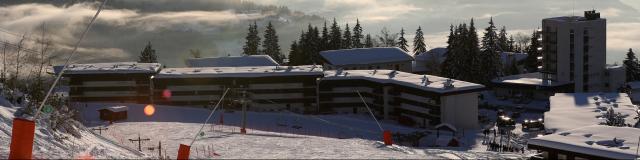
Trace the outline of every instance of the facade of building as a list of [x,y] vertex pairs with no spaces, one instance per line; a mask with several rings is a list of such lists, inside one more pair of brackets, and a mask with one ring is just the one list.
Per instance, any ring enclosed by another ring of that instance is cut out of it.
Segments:
[[[64,73],[65,81],[68,82],[70,101],[79,102],[108,102],[131,103],[148,103],[150,94],[150,78],[160,70],[161,66],[159,63],[145,63],[123,62],[121,63],[105,63],[83,64],[73,64],[68,66]],[[58,74],[62,67],[57,67]]]
[[250,110],[259,111],[273,111],[285,109],[301,113],[313,113],[317,112],[317,79],[323,77],[322,68],[319,66],[257,66],[253,67],[213,67],[191,68],[166,68],[153,77],[153,103],[170,105],[189,106],[206,107],[219,101],[225,91],[229,89],[225,99],[227,99],[224,104],[233,107],[241,107],[238,103],[231,102],[234,100],[245,98],[250,102],[248,106]]
[[542,74],[538,72],[529,73],[500,77],[492,80],[492,87],[495,95],[501,99],[508,99],[525,102],[531,100],[548,100],[550,96],[554,95],[556,93],[573,92],[574,84],[569,82],[547,81],[543,81]]
[[198,58],[187,59],[187,66],[190,67],[235,67],[258,66],[278,66],[279,64],[268,55],[250,55],[246,56],[226,56],[220,57]]
[[319,96],[321,112],[328,113],[356,113],[369,114],[368,110],[364,104],[363,99],[371,109],[374,115],[379,118],[397,120],[401,123],[408,121],[408,123],[419,127],[430,128],[439,124],[450,124],[455,127],[469,129],[478,127],[478,92],[484,90],[484,86],[462,81],[456,81],[441,77],[426,75],[420,75],[390,70],[339,70],[335,71],[325,71],[325,76],[319,83],[320,92]]
[[323,68],[327,70],[339,70],[337,69],[354,70],[379,69],[396,70],[406,72],[412,72],[413,64],[413,56],[396,47],[389,47],[387,48],[358,48],[354,49],[332,50],[320,52],[320,55],[324,62]]
[[325,70],[320,66],[313,65],[303,66],[265,66],[231,67],[160,68],[160,64],[132,63],[91,64],[73,65],[64,73],[64,77],[70,80],[70,97],[72,102],[104,102],[152,104],[198,107],[210,107],[219,101],[228,89],[222,104],[224,108],[240,109],[244,104],[251,111],[277,111],[286,110],[301,113],[356,113],[369,114],[357,91],[364,97],[366,103],[377,117],[385,119],[395,120],[415,126],[429,128],[441,124],[445,124],[463,129],[474,129],[478,127],[478,92],[486,88],[482,85],[427,75],[420,75],[393,70]]
[[574,16],[547,18],[542,21],[542,33],[543,67],[544,78],[560,82],[574,82],[575,92],[590,92],[607,91],[608,87],[605,86],[608,80],[606,73],[606,19],[600,18],[600,14],[595,11],[585,11],[584,17]]

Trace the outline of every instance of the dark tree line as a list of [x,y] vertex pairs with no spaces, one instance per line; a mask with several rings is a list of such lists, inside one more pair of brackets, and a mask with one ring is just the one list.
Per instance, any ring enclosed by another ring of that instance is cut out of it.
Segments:
[[[256,22],[249,25],[247,36],[245,38],[245,44],[243,47],[243,55],[256,55],[263,54],[271,56],[277,62],[283,64],[285,57],[282,53],[279,44],[278,36],[274,26],[271,22],[268,23],[264,32],[263,38],[265,39],[261,42],[261,37],[260,39],[258,27]],[[261,45],[262,49],[259,49]]]
[[627,82],[636,81],[640,81],[640,63],[638,59],[632,49],[630,48],[627,53],[626,56],[625,60],[623,62],[624,67],[625,65],[626,71],[626,80]]
[[489,22],[489,26],[484,29],[484,35],[480,41],[472,18],[469,24],[463,23],[456,26],[451,25],[447,43],[447,57],[441,66],[441,70],[440,75],[447,77],[476,83],[487,84],[494,78],[508,74],[518,74],[519,70],[517,66],[517,62],[513,58],[511,66],[505,66],[502,62],[500,55],[501,52],[512,52],[516,51],[515,42],[512,37],[509,37],[504,26],[498,32],[492,19]]
[[[398,47],[407,52],[409,51],[408,41],[405,37],[405,32],[404,28],[400,30],[400,33],[393,33],[386,28],[383,28],[375,39],[372,35],[363,33],[363,29],[358,19],[352,29],[349,24],[345,24],[344,29],[342,29],[335,18],[330,26],[325,22],[321,29],[315,26],[309,24],[306,30],[301,31],[301,35],[299,39],[291,43],[289,55],[289,65],[297,65],[320,64],[321,62],[319,52],[329,50],[347,49],[356,48],[387,47]],[[427,51],[423,33],[420,26],[416,31],[416,36],[413,43],[413,49],[414,53],[422,53]]]

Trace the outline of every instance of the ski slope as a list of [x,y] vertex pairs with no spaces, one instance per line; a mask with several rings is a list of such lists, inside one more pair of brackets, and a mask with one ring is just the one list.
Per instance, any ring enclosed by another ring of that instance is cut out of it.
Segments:
[[[51,130],[45,124],[47,115],[43,115],[45,119],[41,119],[36,126],[36,133],[33,154],[33,159],[57,159],[80,158],[111,159],[115,159],[150,158],[139,152],[116,144],[111,140],[95,135],[83,127],[78,129],[82,138],[77,138],[69,134]],[[9,147],[11,142],[12,122],[15,112],[17,108],[7,102],[4,98],[0,97],[0,159],[7,159],[9,154]]]
[[[466,150],[462,148],[447,148],[439,149],[406,147],[397,145],[389,146],[383,145],[381,141],[381,133],[374,121],[365,115],[299,115],[291,113],[275,112],[266,113],[248,112],[247,134],[239,134],[239,127],[241,115],[239,112],[224,112],[224,125],[214,125],[210,123],[205,126],[203,134],[198,136],[196,142],[192,145],[191,158],[277,158],[281,159],[302,158],[321,158],[362,159],[366,158],[403,159],[461,159],[523,158],[524,155]],[[151,139],[142,143],[143,152],[151,156],[159,156],[157,149],[149,150],[149,148],[158,146],[158,141],[162,142],[163,157],[175,158],[180,144],[189,144],[201,126],[201,122],[206,118],[210,110],[201,108],[194,108],[163,106],[156,106],[156,113],[152,116],[144,116],[142,109],[144,105],[128,104],[128,120],[108,125],[97,120],[97,109],[121,104],[89,104],[79,108],[84,108],[83,114],[88,126],[105,126],[109,128],[103,135],[130,148],[138,148],[138,142],[132,143],[128,139],[140,137]],[[418,130],[400,126],[392,122],[383,121],[382,127],[397,132],[410,132]],[[221,113],[216,113],[212,119],[217,124]],[[296,130],[293,126],[302,127]]]

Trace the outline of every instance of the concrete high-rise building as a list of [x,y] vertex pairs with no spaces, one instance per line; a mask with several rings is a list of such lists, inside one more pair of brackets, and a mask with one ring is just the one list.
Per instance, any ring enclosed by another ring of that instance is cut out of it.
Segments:
[[610,87],[608,74],[606,64],[606,19],[600,17],[600,13],[594,11],[585,11],[584,17],[578,16],[572,16],[558,17],[543,19],[542,24],[542,49],[544,54],[543,58],[543,79],[558,82],[574,82],[574,92],[591,92],[608,91]]

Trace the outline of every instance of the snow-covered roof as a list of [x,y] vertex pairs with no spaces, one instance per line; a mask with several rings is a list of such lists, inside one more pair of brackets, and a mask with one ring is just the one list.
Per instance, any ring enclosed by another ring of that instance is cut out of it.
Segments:
[[421,75],[391,70],[332,70],[330,71],[325,71],[323,80],[335,80],[358,79],[363,79],[380,83],[388,83],[411,87],[427,91],[439,93],[443,93],[463,91],[468,90],[483,89],[485,86],[478,84],[457,80],[452,80],[453,87],[449,88],[445,87],[445,83],[448,78],[429,75]]
[[114,112],[118,112],[127,111],[128,109],[128,107],[126,106],[114,106],[105,108],[104,109]]
[[[585,126],[596,125],[606,121],[604,119],[599,117],[606,112],[609,107],[613,107],[614,111],[628,116],[625,119],[626,123],[632,123],[636,121],[633,118],[636,114],[637,107],[633,105],[629,97],[626,93],[556,93],[555,95],[550,97],[550,110],[544,114],[545,119],[545,127],[549,129],[554,129],[560,132],[573,129],[578,127]],[[598,96],[597,100],[593,99]]]
[[[131,73],[156,73],[161,69],[161,64],[157,63],[148,63],[126,62],[116,62],[112,63],[100,63],[78,64],[70,64],[64,72],[64,74],[105,74],[116,73],[120,74]],[[54,66],[54,70],[56,74],[60,73],[63,67],[64,66]]]
[[225,77],[258,77],[281,76],[311,75],[323,75],[323,70],[321,66],[311,65],[305,65],[303,66],[264,66],[242,67],[209,67],[187,68],[166,68],[156,75],[155,78],[202,78]]
[[396,62],[409,61],[413,61],[413,57],[411,55],[396,47],[385,47],[381,48],[363,48],[351,49],[335,50],[323,51],[319,53],[329,64],[334,65],[357,65],[366,64],[385,63]]
[[418,61],[427,61],[431,59],[433,55],[437,55],[439,59],[438,59],[440,64],[441,63],[446,59],[446,55],[447,49],[442,47],[437,47],[439,48],[434,48],[426,52],[420,53],[415,56],[415,60]]
[[558,86],[565,85],[570,83],[572,82],[566,82],[548,81],[544,83],[542,78],[542,74],[538,72],[532,72],[534,73],[529,73],[513,75],[501,77],[496,78],[491,81],[494,83],[498,83],[519,84],[526,85],[545,86]]
[[[528,140],[528,144],[539,146],[563,150],[590,155],[614,159],[637,159],[636,153],[638,141],[638,135],[640,135],[640,129],[627,127],[615,127],[600,125],[590,125],[575,129],[535,138]],[[613,141],[615,137],[616,142]]]
[[232,56],[218,57],[200,58],[188,59],[186,64],[190,67],[234,67],[257,66],[275,66],[280,65],[271,57],[267,55],[250,55],[248,56]]

